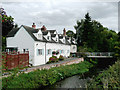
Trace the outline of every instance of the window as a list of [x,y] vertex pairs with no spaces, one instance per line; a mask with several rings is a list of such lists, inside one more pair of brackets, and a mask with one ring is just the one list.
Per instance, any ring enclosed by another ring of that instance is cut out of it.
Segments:
[[67,50],[67,53],[69,53],[69,50]]
[[48,36],[47,39],[50,40],[50,36]]
[[41,49],[37,49],[37,55],[43,55],[43,51],[45,50]]
[[75,49],[75,46],[73,46],[73,49]]
[[48,49],[47,51],[47,55],[51,55],[51,49]]
[[64,50],[61,50],[61,53],[64,53]]
[[40,34],[38,34],[38,38],[41,38],[43,36]]

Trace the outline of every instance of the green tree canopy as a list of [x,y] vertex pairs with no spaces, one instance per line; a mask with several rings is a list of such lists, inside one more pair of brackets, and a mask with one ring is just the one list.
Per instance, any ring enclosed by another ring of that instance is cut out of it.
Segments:
[[7,34],[11,31],[14,26],[14,20],[13,22],[14,18],[12,18],[12,17],[7,15],[3,8],[0,8],[0,16],[2,19],[1,18],[2,22],[2,36],[7,36]]
[[114,46],[115,48],[118,38],[118,36],[116,32],[112,30],[107,29],[109,28],[103,27],[103,25],[101,23],[95,20],[91,20],[91,16],[90,18],[89,14],[88,12],[85,16],[85,19],[81,19],[81,21],[78,21],[77,19],[77,25],[73,27],[76,29],[76,34],[78,47],[82,46],[86,48],[87,46],[88,50],[89,51],[114,51]]
[[75,37],[75,33],[71,30],[68,30],[66,33],[67,36],[70,37]]

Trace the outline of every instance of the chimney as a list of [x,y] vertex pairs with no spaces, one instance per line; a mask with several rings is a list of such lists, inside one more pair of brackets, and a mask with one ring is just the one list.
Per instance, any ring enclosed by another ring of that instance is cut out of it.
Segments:
[[36,26],[35,23],[33,23],[32,28],[34,28],[35,30]]
[[48,29],[43,25],[41,29],[42,31],[46,31]]
[[66,35],[66,31],[64,27],[63,34],[65,37]]

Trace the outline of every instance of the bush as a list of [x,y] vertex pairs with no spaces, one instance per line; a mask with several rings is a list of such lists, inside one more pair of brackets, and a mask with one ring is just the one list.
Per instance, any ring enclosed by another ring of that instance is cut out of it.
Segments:
[[58,58],[55,56],[51,56],[53,57],[50,57],[48,62],[47,63],[47,64],[50,63],[58,62]]
[[98,74],[97,77],[93,77],[90,81],[90,82],[87,83],[87,88],[103,88],[103,90],[106,88],[114,89],[114,88],[118,89],[116,88],[120,89],[120,61],[118,60],[115,64],[111,66],[106,70],[102,71],[102,73]]
[[64,58],[61,54],[58,59],[61,61],[65,59]]

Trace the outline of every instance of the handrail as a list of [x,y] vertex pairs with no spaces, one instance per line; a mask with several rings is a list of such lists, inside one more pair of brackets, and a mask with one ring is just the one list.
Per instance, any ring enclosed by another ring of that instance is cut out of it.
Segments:
[[86,54],[88,56],[113,56],[114,52],[79,52],[82,54]]

